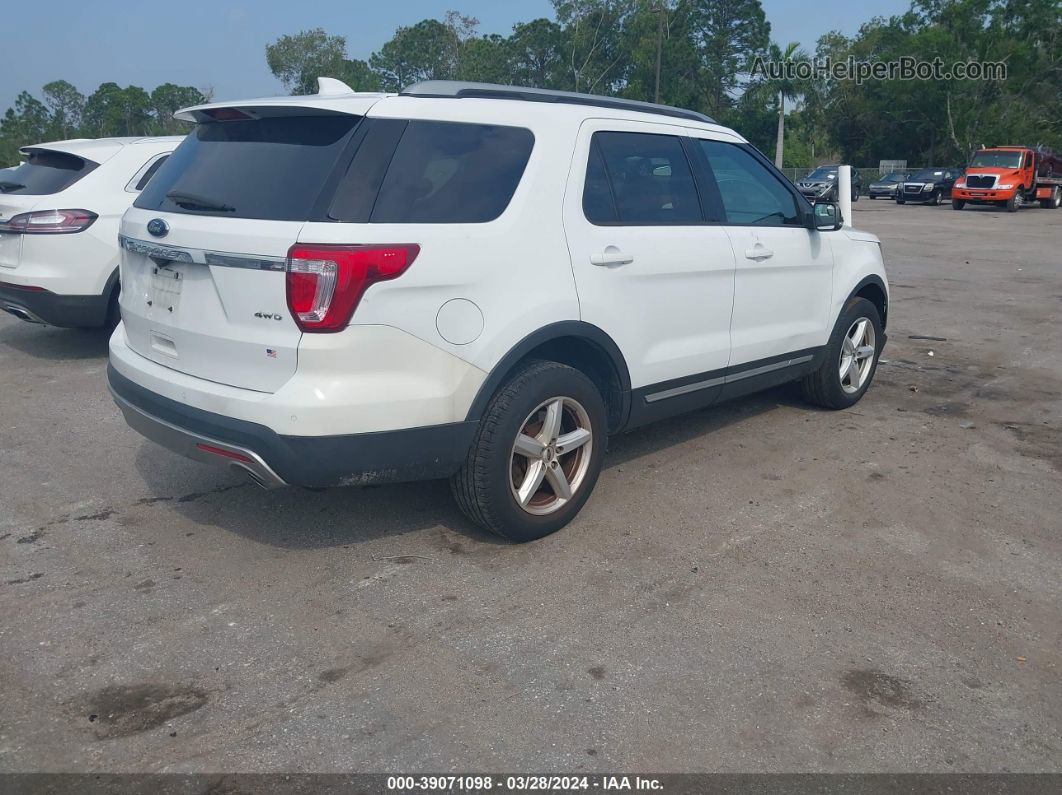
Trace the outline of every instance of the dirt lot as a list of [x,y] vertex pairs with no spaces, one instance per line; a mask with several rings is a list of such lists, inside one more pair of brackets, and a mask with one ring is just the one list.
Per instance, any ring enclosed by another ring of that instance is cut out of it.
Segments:
[[233,476],[157,449],[126,428],[105,389],[105,336],[0,320],[0,735],[0,771],[265,771],[1059,771],[1062,761],[1062,211],[963,211],[862,200],[856,207],[857,224],[883,236],[892,284],[890,339],[873,389],[854,410],[836,414],[809,409],[782,389],[615,438],[597,491],[579,520],[562,533],[528,546],[507,546],[477,532],[455,512],[444,482],[328,492],[265,492]]

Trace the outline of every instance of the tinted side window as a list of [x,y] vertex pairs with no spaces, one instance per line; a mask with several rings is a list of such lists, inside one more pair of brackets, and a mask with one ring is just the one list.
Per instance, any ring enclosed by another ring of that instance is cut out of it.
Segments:
[[507,207],[518,185],[530,156],[535,138],[528,129],[503,126],[411,120],[392,157],[369,220],[375,223],[480,223],[496,219]]
[[152,164],[138,181],[134,187],[134,191],[141,191],[168,158],[170,156],[166,155],[161,157]]
[[408,124],[407,120],[395,119],[371,119],[366,119],[359,134],[362,138],[357,144],[357,150],[344,176],[337,186],[329,212],[329,217],[338,221],[367,223],[369,220],[383,180],[386,175],[396,148]]
[[592,141],[600,150],[611,187],[620,223],[634,225],[700,224],[703,219],[691,169],[679,138],[675,136],[640,133],[614,132],[596,132]]
[[29,152],[25,162],[6,173],[0,183],[0,193],[28,195],[49,195],[65,190],[97,167],[97,163],[66,153],[46,150]]
[[322,192],[361,117],[343,114],[271,117],[260,119],[201,123],[187,136],[145,187],[134,203],[138,208],[179,213],[220,215],[226,217],[305,221],[311,217]]
[[740,225],[803,225],[797,200],[785,185],[750,153],[740,146],[725,142],[701,140],[700,144],[712,170],[722,202],[728,223]]
[[604,224],[615,223],[619,220],[614,200],[602,157],[596,142],[591,144],[584,187],[583,200],[583,207],[585,216],[592,224]]

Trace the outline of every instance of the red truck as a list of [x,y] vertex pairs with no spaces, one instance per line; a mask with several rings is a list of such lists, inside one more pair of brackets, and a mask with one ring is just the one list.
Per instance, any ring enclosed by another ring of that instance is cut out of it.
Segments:
[[966,169],[965,175],[955,182],[951,194],[953,210],[961,210],[967,204],[995,204],[1015,213],[1023,204],[1038,201],[1043,208],[1058,208],[1062,203],[1062,157],[1047,147],[1001,146],[977,149]]

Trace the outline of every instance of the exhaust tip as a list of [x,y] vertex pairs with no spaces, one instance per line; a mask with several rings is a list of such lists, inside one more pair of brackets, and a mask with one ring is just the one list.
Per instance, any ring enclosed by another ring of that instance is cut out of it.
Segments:
[[26,322],[37,324],[42,324],[42,321],[41,321],[32,315],[26,310],[16,305],[6,305],[0,306],[3,310],[16,317]]

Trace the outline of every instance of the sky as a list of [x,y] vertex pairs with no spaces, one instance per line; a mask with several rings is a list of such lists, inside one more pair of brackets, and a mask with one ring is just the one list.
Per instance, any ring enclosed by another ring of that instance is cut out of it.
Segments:
[[[23,88],[39,96],[40,87],[53,80],[66,79],[88,96],[102,82],[139,85],[149,90],[163,82],[213,88],[218,100],[285,93],[265,65],[264,46],[282,35],[316,27],[347,36],[349,56],[364,59],[392,36],[395,29],[430,17],[441,18],[450,7],[480,19],[480,33],[508,34],[515,22],[553,15],[549,0],[514,2],[483,0],[393,0],[389,2],[354,0],[181,0],[177,3],[118,0],[49,0],[45,24],[34,15],[6,14],[0,22],[0,110],[10,106]],[[818,0],[813,4],[796,0],[762,0],[772,28],[772,39],[783,44],[796,40],[811,51],[819,35],[833,28],[852,35],[868,18],[903,13],[910,0],[871,0],[862,4],[848,0]]]

